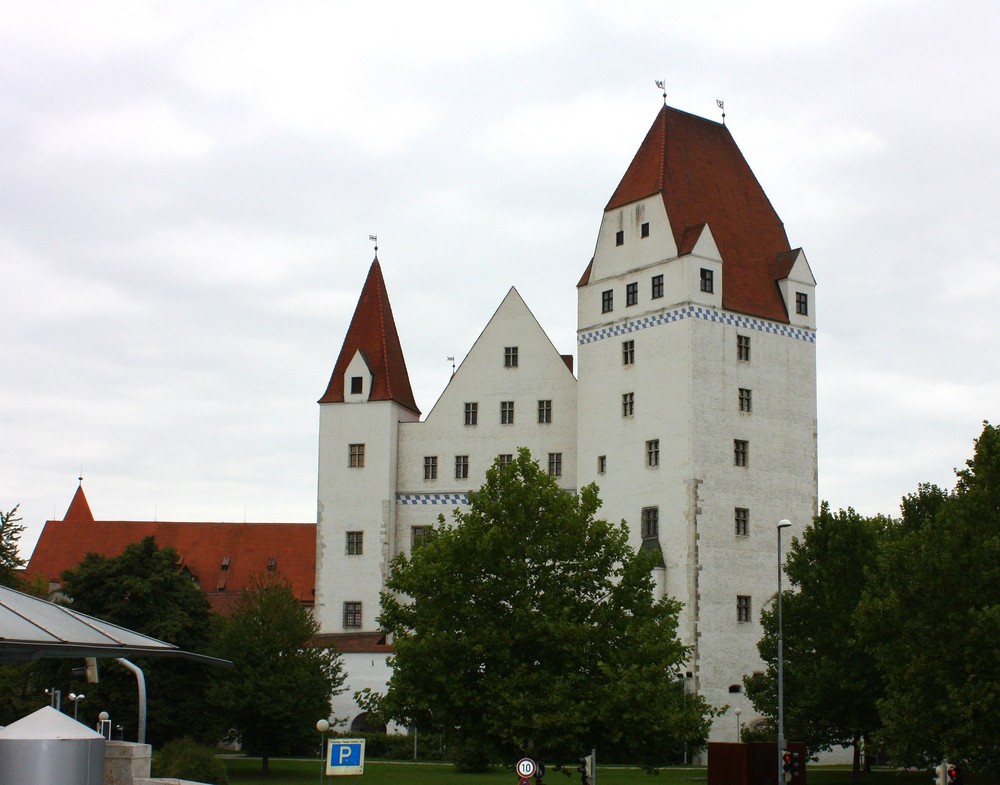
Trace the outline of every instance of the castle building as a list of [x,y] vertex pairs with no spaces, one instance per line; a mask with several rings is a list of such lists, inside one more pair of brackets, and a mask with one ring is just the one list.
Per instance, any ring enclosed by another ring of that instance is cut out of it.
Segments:
[[[335,715],[358,718],[351,694],[365,687],[384,687],[391,647],[378,629],[379,597],[392,557],[409,551],[441,515],[463,506],[495,460],[508,460],[523,446],[568,490],[597,482],[606,519],[627,521],[633,546],[658,550],[657,590],[684,603],[679,634],[692,653],[685,672],[685,688],[754,716],[742,692],[742,677],[764,667],[757,654],[760,610],[776,595],[776,524],[783,518],[794,522],[790,534],[799,534],[817,512],[816,333],[815,281],[802,249],[792,249],[776,213],[725,125],[663,106],[604,210],[593,256],[578,282],[577,377],[571,356],[559,354],[515,288],[508,292],[427,416],[422,420],[414,399],[379,260],[373,262],[320,407],[315,609],[325,638],[344,653],[350,689],[335,701]],[[713,728],[712,741],[735,741],[736,723],[724,716]]]

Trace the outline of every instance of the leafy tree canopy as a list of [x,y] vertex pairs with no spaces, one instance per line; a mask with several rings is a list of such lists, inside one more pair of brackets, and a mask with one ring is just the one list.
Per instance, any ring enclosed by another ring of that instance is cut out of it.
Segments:
[[522,449],[513,463],[489,469],[484,487],[470,495],[468,511],[454,513],[454,523],[444,521],[412,553],[394,558],[379,619],[395,646],[394,669],[386,694],[358,696],[369,709],[404,724],[443,733],[466,767],[478,767],[528,752],[552,764],[570,761],[595,746],[615,756],[655,765],[680,757],[680,750],[703,745],[714,712],[697,696],[685,695],[678,680],[687,652],[676,636],[679,602],[654,598],[653,557],[629,548],[626,523],[612,524],[595,517],[600,505],[597,486],[589,485],[576,494],[564,490]]

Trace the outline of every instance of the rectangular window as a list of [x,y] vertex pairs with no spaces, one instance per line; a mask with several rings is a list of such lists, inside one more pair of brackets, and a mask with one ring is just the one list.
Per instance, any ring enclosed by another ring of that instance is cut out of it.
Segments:
[[346,534],[346,555],[363,555],[363,531],[348,531]]
[[627,340],[622,343],[622,359],[623,365],[630,365],[634,363],[634,357],[635,353],[634,340]]
[[653,538],[658,537],[658,507],[648,507],[642,509],[641,514],[642,518],[641,525],[641,536],[644,538]]
[[513,458],[512,454],[499,454],[497,458],[498,463],[501,467],[505,467],[513,462]]
[[469,473],[469,455],[455,455],[455,479],[468,479]]
[[650,232],[650,227],[648,222],[641,223],[641,237],[644,238],[648,237]]
[[343,603],[343,626],[347,629],[358,629],[362,627],[362,603],[359,601],[347,601]]
[[602,313],[607,313],[613,311],[613,290],[607,290],[602,292]]
[[514,346],[515,347],[505,347],[504,360],[504,367],[518,367],[518,347]]
[[737,466],[746,467],[748,464],[748,441],[744,440],[734,440],[734,464]]
[[714,274],[713,270],[705,268],[700,268],[700,288],[702,292],[709,293],[714,293]]
[[551,423],[552,419],[552,404],[551,400],[538,400],[538,423]]
[[359,376],[351,376],[351,394],[361,394],[363,390],[363,378]]
[[558,477],[562,476],[562,453],[548,453],[548,473],[552,476]]
[[749,413],[751,412],[751,390],[747,388],[739,388],[739,411]]
[[737,335],[737,350],[738,360],[748,362],[750,361],[750,336],[742,335]]
[[478,402],[465,402],[465,426],[473,426],[478,424]]
[[437,479],[437,475],[438,461],[437,456],[424,456],[424,480],[433,480]]
[[365,464],[365,444],[349,444],[349,468],[363,468]]
[[598,458],[598,474],[602,475],[606,473],[607,465],[607,460],[606,455],[599,455]]
[[624,234],[623,230],[616,231],[616,246],[621,246],[624,242]]
[[622,417],[628,417],[634,415],[634,393],[630,392],[622,395]]
[[638,283],[628,283],[626,286],[626,306],[633,306],[637,304],[638,300]]
[[501,413],[500,420],[501,424],[514,424],[514,401],[501,401]]
[[800,315],[808,315],[808,293],[796,292],[796,313]]
[[750,622],[751,620],[751,596],[739,595],[737,597],[737,621],[741,623]]
[[662,274],[652,276],[651,283],[651,298],[654,299],[662,298],[664,295],[664,278]]
[[749,532],[749,510],[746,508],[735,508],[735,534],[738,536],[748,536]]
[[415,548],[422,544],[432,527],[424,525],[411,526],[411,551]]
[[646,441],[646,465],[649,467],[655,467],[659,465],[659,440],[657,439]]

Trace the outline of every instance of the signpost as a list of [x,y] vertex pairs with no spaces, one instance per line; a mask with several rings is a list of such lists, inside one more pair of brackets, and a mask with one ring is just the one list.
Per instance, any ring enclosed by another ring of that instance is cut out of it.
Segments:
[[326,760],[326,774],[334,776],[343,775],[358,775],[363,774],[364,766],[365,739],[331,739],[328,744]]

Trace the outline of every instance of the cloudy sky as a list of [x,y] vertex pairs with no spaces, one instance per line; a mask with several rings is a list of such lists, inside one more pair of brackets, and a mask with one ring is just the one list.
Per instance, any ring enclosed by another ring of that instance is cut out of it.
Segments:
[[1000,296],[1000,156],[998,152],[1000,4],[982,1],[730,2],[548,2],[462,3],[222,2],[65,2],[5,3],[0,35],[0,508],[22,504],[28,553],[45,519],[64,515],[81,471],[94,514],[103,519],[314,521],[318,406],[373,253],[374,233],[419,407],[427,413],[450,375],[449,355],[463,356],[511,285],[516,286],[560,351],[575,350],[575,285],[593,252],[601,212],[663,101],[653,80],[666,79],[670,105],[718,120],[717,98],[725,99],[728,126],[783,220],[792,245],[804,247],[817,279],[820,495],[834,506],[895,514],[900,497],[926,480],[950,487],[985,419],[1000,422],[1000,353],[995,346]]

